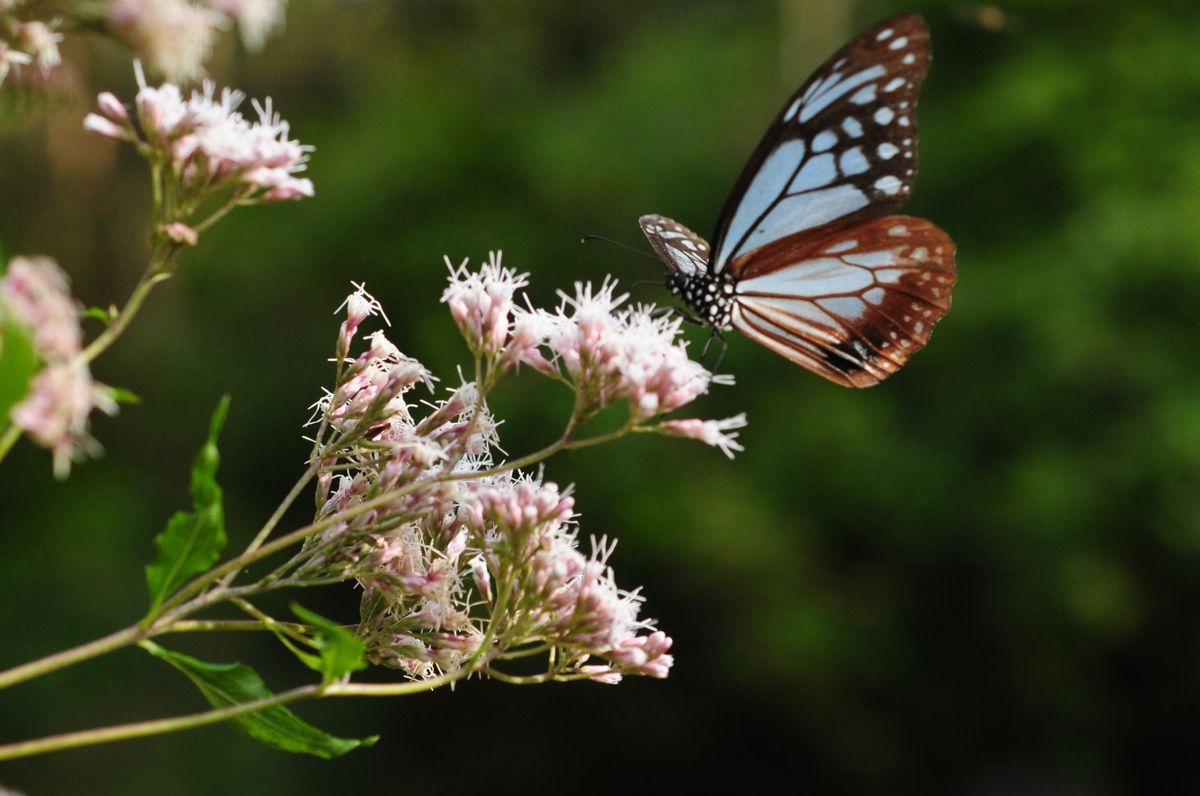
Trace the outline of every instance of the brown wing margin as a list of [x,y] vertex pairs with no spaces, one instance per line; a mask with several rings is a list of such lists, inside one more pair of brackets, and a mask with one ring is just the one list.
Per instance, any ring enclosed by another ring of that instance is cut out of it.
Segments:
[[831,232],[817,241],[799,235],[755,250],[742,265],[733,323],[740,332],[793,361],[843,386],[869,387],[887,378],[929,341],[933,327],[948,311],[955,279],[954,244],[946,233],[927,220],[902,216],[889,216]]

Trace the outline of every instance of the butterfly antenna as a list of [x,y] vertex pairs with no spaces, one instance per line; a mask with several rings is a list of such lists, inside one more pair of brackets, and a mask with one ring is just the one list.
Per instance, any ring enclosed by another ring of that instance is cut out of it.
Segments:
[[662,279],[656,280],[640,280],[630,284],[630,289],[635,289],[642,286],[651,285],[661,288],[664,283]]
[[654,255],[621,242],[604,236],[592,234],[589,234],[582,237],[580,242],[585,243],[594,240],[608,242],[626,250],[642,256],[647,257],[657,262],[658,258]]

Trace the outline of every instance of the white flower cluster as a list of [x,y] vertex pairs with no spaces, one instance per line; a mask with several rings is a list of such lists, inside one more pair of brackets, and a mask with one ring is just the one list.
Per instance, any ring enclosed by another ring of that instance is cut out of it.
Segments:
[[[135,143],[151,161],[167,167],[165,190],[172,191],[177,212],[186,217],[212,196],[227,193],[233,205],[301,199],[314,195],[312,181],[295,175],[304,170],[312,148],[290,138],[290,126],[273,110],[271,100],[254,104],[258,119],[250,122],[237,110],[245,96],[240,92],[226,88],[218,95],[211,81],[187,98],[175,84],[167,83],[157,87],[148,85],[139,64],[135,66],[140,87],[134,103],[136,125],[124,103],[108,91],[98,96],[99,113],[89,113],[84,122],[85,129],[107,137]],[[177,218],[161,232],[177,242],[194,243],[194,234],[182,224],[185,218]]]

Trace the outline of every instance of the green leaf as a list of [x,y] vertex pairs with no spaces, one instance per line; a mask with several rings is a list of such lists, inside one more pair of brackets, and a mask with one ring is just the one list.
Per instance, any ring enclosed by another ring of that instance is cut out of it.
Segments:
[[111,400],[119,404],[141,404],[141,397],[127,389],[105,385],[97,385],[99,389],[105,393]]
[[214,411],[207,440],[194,460],[191,478],[192,512],[178,512],[169,521],[165,529],[154,539],[155,561],[146,567],[146,576],[150,597],[150,615],[191,576],[208,570],[216,561],[227,540],[225,531],[221,489],[214,478],[220,461],[216,440],[229,408],[229,397],[224,396]]
[[[286,707],[277,705],[234,717],[230,721],[238,730],[267,745],[283,751],[308,754],[327,759],[340,756],[360,746],[372,746],[378,739],[378,735],[360,739],[340,738],[329,734],[302,720]],[[208,663],[183,654],[167,650],[152,642],[144,641],[139,645],[151,654],[167,662],[190,679],[214,708],[223,708],[271,697],[271,693],[254,669],[239,663]]]
[[302,662],[322,675],[323,682],[327,683],[338,679],[352,672],[366,668],[367,664],[364,659],[365,645],[355,634],[336,623],[304,608],[296,603],[291,604],[292,611],[301,619],[311,625],[318,634],[314,640],[318,654],[314,656],[292,648]]
[[90,307],[81,312],[81,317],[85,319],[93,319],[98,320],[107,326],[112,322],[114,315],[113,309],[105,309],[97,307]]
[[6,426],[8,422],[9,410],[28,393],[30,381],[40,368],[41,362],[37,354],[31,335],[26,328],[0,315],[0,427]]

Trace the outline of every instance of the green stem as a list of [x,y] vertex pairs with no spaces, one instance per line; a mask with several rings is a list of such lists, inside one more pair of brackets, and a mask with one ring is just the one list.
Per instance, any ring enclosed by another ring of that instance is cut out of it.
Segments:
[[319,695],[321,685],[309,685],[268,697],[223,708],[166,719],[152,720],[55,735],[33,740],[0,745],[0,761],[8,760],[67,749],[101,744],[180,731],[222,722],[241,715]]
[[176,250],[174,246],[158,246],[149,266],[125,305],[109,325],[82,353],[82,357],[85,362],[92,362],[118,339],[138,312],[149,294],[158,283],[170,277],[170,272],[166,270]]
[[418,682],[392,683],[336,683],[324,686],[317,684],[305,686],[265,698],[213,710],[166,719],[137,722],[57,735],[0,746],[0,761],[8,760],[67,749],[163,734],[215,724],[246,714],[308,698],[378,696],[400,696],[434,690],[469,676],[471,671],[464,669],[435,679]]
[[0,689],[37,677],[140,641],[147,636],[146,631],[135,625],[101,638],[73,648],[0,672]]
[[287,631],[298,632],[305,630],[308,626],[303,624],[286,622],[250,620],[179,620],[171,624],[163,633],[269,631],[276,629]]
[[549,682],[567,682],[590,679],[589,675],[583,674],[566,675],[551,673],[546,673],[537,675],[521,676],[510,675],[489,667],[484,669],[483,673],[489,677],[511,685],[522,685],[539,684]]

